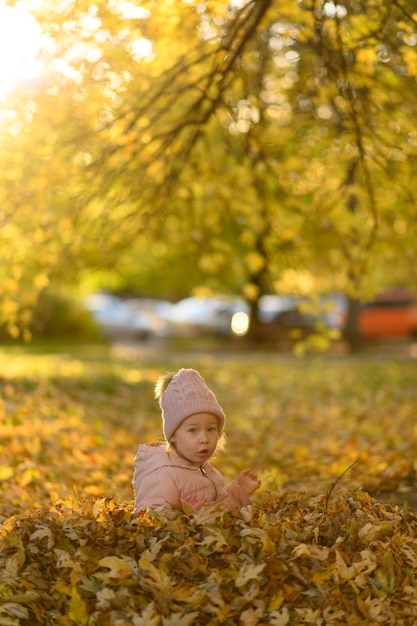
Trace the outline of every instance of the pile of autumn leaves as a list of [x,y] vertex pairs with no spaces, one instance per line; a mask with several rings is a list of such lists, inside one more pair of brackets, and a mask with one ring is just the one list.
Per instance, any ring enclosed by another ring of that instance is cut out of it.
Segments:
[[252,626],[259,625],[322,624],[347,625],[374,624],[411,625],[417,622],[417,592],[415,582],[417,567],[417,517],[410,513],[378,504],[363,492],[351,491],[327,502],[325,498],[266,492],[254,506],[252,521],[243,521],[215,511],[150,513],[134,517],[130,504],[119,505],[112,499],[90,497],[83,501],[66,500],[42,508],[19,519],[13,518],[3,523],[0,543],[0,622],[2,626],[27,625],[155,626],[232,625]]
[[[224,360],[206,359],[145,364],[139,360],[42,356],[35,360],[0,356],[0,625],[7,626],[290,626],[300,624],[347,626],[374,624],[409,626],[417,624],[417,516],[403,504],[414,488],[416,386],[414,361],[384,362],[381,366],[364,360],[292,362],[265,356]],[[131,483],[134,452],[139,441],[152,441],[160,429],[160,412],[152,396],[153,383],[160,372],[180,366],[197,366],[211,383],[227,409],[228,447],[215,461],[229,481],[248,464],[259,472],[264,486],[254,497],[252,519],[237,519],[215,510],[150,513],[133,516]],[[367,495],[367,489],[382,494],[389,489],[404,497],[398,506],[384,505]]]

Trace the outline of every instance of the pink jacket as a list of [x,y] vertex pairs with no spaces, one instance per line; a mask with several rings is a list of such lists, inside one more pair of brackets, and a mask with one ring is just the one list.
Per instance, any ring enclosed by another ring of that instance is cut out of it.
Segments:
[[249,498],[235,480],[225,486],[222,474],[207,461],[200,467],[193,465],[186,460],[167,450],[165,444],[161,443],[140,445],[135,457],[133,483],[135,498],[135,513],[148,508],[159,509],[170,503],[174,508],[179,508],[181,500],[185,501],[197,510],[205,505],[212,505],[217,504],[222,508],[229,511],[238,513],[241,508],[250,504]]

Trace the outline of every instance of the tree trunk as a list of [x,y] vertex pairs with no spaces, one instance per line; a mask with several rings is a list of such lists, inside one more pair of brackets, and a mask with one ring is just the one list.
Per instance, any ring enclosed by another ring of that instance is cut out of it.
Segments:
[[359,324],[359,318],[360,304],[358,300],[349,296],[348,303],[347,316],[344,331],[344,337],[351,353],[357,353],[361,351],[363,347],[363,339],[361,335]]

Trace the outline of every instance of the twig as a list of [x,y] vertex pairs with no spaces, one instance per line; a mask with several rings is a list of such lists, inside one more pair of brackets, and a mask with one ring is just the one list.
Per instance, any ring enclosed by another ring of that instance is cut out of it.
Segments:
[[359,460],[360,459],[357,459],[343,471],[334,482],[329,490],[326,495],[325,507],[325,511],[327,514],[329,500],[332,493],[337,484],[343,477]]

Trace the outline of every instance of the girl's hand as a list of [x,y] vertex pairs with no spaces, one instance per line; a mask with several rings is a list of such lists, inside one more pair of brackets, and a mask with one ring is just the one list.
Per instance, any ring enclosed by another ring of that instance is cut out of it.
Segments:
[[261,481],[257,477],[257,476],[251,469],[247,468],[241,472],[241,473],[238,477],[237,481],[240,486],[248,496],[252,494],[255,490],[259,488]]

